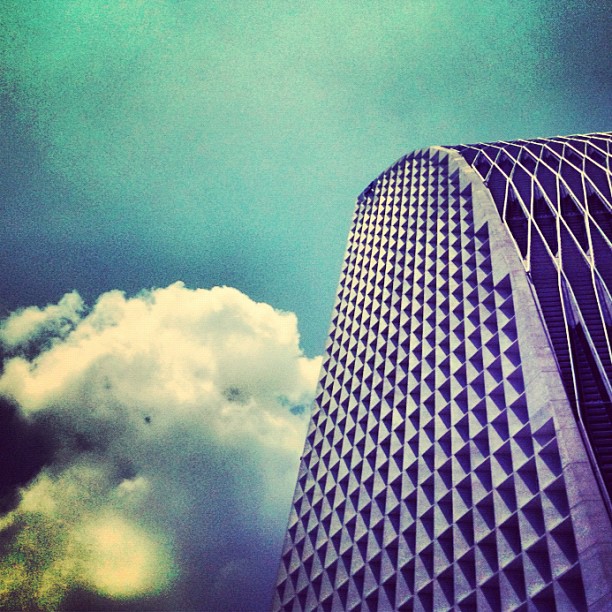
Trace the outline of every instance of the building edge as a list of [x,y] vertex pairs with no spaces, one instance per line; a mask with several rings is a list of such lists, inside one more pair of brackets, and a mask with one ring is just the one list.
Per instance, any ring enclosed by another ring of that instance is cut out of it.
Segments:
[[[463,176],[472,186],[474,225],[476,229],[488,223],[494,277],[509,273],[512,280],[512,292],[515,303],[521,304],[515,312],[530,423],[534,431],[553,419],[568,499],[588,609],[593,611],[608,610],[612,599],[612,526],[607,506],[604,501],[585,443],[580,433],[580,425],[577,421],[562,383],[559,370],[538,305],[536,295],[510,233],[502,222],[490,192],[476,170],[455,150],[433,145],[429,151],[444,151],[459,168]],[[529,343],[520,342],[520,338],[530,338]],[[546,376],[546,384],[542,384],[542,376]]]

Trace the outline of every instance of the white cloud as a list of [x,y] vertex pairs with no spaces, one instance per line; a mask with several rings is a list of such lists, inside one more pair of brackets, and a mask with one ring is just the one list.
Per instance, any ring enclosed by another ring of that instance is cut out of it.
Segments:
[[23,345],[39,338],[42,334],[47,333],[57,337],[62,337],[69,333],[75,324],[79,321],[85,305],[78,293],[74,291],[65,295],[56,305],[52,304],[43,309],[33,306],[19,310],[13,313],[0,324],[0,343],[10,349]]
[[[300,351],[296,316],[253,301],[233,288],[187,289],[181,282],[129,298],[117,290],[102,295],[90,313],[84,313],[78,294],[67,294],[58,305],[35,311],[41,326],[55,331],[56,339],[34,358],[14,357],[8,360],[0,380],[0,394],[15,399],[26,417],[43,424],[56,445],[55,460],[25,490],[20,505],[2,520],[16,532],[0,573],[0,597],[18,599],[53,608],[71,588],[89,589],[109,598],[133,598],[168,591],[175,606],[229,606],[218,586],[229,569],[264,556],[272,567],[278,555],[309,411],[291,410],[311,403],[321,360],[308,358]],[[13,343],[37,336],[32,308],[10,316],[4,329]],[[26,578],[20,563],[39,531],[49,543],[48,550],[37,550],[38,570]],[[270,586],[269,569],[261,575],[240,573],[260,595]],[[194,592],[194,575],[199,575],[201,592]],[[65,332],[65,319],[75,328]]]

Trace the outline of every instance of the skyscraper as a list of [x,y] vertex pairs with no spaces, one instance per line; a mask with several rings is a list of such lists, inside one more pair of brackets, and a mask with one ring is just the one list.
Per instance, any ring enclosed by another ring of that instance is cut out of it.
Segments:
[[367,187],[357,201],[319,386],[298,478],[272,607],[277,610],[341,609],[346,610],[609,610],[612,605],[612,537],[610,495],[612,491],[612,410],[610,336],[612,308],[611,134],[589,135],[425,149],[403,157]]

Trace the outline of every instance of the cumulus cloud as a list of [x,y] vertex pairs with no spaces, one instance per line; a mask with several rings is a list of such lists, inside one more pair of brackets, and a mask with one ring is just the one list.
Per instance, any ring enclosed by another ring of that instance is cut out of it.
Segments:
[[56,304],[52,304],[43,309],[33,306],[19,310],[9,315],[0,325],[0,342],[6,349],[25,348],[35,341],[40,343],[42,336],[55,337],[63,337],[72,330],[75,324],[80,318],[84,308],[84,303],[78,293],[73,291],[67,294]]
[[68,294],[57,305],[15,312],[3,323],[0,341],[13,351],[0,378],[1,412],[12,424],[18,441],[38,458],[19,472],[20,460],[13,461],[15,476],[4,481],[5,513],[0,519],[0,607],[62,609],[258,609],[268,607],[295,475],[321,359],[306,357],[300,349],[296,316],[253,301],[231,287],[191,290],[177,283],[129,298],[117,290],[103,294],[89,311],[76,293]]

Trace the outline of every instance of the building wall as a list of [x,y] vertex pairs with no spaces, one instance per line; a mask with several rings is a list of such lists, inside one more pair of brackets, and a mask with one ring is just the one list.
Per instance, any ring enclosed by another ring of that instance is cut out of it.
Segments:
[[357,202],[315,406],[298,477],[278,579],[273,609],[300,610],[322,609],[511,610],[529,606],[530,610],[601,609],[611,598],[609,587],[610,524],[521,260],[480,177],[456,151],[434,147],[403,158],[366,189]]
[[[472,187],[475,225],[487,224],[490,235],[490,247],[494,270],[507,270],[512,280],[513,301],[521,306],[514,310],[525,385],[529,422],[536,446],[540,444],[538,431],[547,430],[551,445],[559,454],[559,464],[550,462],[557,453],[547,456],[546,445],[536,453],[539,489],[544,491],[535,497],[542,506],[547,534],[552,583],[558,610],[572,609],[572,601],[566,601],[565,595],[557,580],[560,575],[558,563],[560,558],[564,559],[563,568],[571,556],[560,556],[555,549],[571,544],[571,538],[557,527],[551,527],[561,516],[550,492],[564,487],[567,495],[569,512],[574,528],[576,551],[572,553],[577,560],[576,570],[581,570],[586,594],[585,602],[579,608],[608,610],[612,603],[612,531],[607,510],[585,446],[585,440],[577,423],[572,404],[565,391],[542,313],[538,306],[537,294],[526,273],[524,262],[512,237],[502,223],[489,189],[484,185],[480,173],[467,164],[463,157],[454,153],[453,158]],[[559,477],[557,484],[546,485],[554,473]]]

